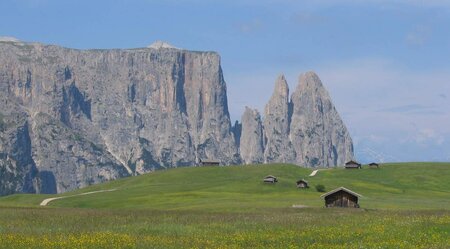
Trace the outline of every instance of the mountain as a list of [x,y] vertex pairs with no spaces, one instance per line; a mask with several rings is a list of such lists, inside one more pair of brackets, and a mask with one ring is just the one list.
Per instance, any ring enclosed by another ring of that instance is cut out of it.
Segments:
[[336,165],[343,165],[348,161],[353,159],[353,144],[349,133],[331,100],[329,95],[318,76],[313,72],[308,72],[300,76],[297,88],[291,97],[292,113],[289,137],[296,152],[296,162],[302,165],[318,166],[321,165],[331,166]]
[[[259,114],[246,108],[242,121],[242,131],[240,152],[245,163],[256,163],[287,162],[311,167],[344,165],[348,161],[353,159],[353,144],[349,133],[332,102],[330,97],[319,78],[313,71],[300,75],[299,84],[289,100],[289,89],[284,75],[278,76],[273,94],[265,108],[264,126],[262,128],[263,132],[260,133]],[[264,141],[262,148],[254,141]],[[244,135],[248,133],[246,141],[242,142]]]
[[194,52],[161,46],[156,49],[148,48],[125,50],[79,50],[35,43],[8,42],[0,42],[0,88],[3,126],[1,134],[1,169],[15,177],[2,174],[0,186],[8,186],[2,193],[20,192],[59,193],[116,178],[143,173],[162,168],[193,165],[201,158],[219,159],[224,164],[241,163],[232,131],[227,104],[226,88],[221,69],[219,55],[213,52]]
[[163,42],[157,42],[147,48],[78,50],[37,43],[27,43],[8,38],[0,41],[0,177],[0,195],[18,192],[35,193],[59,193],[122,177],[141,174],[159,169],[195,165],[202,159],[218,160],[224,165],[246,163],[275,162],[292,162],[306,166],[328,166],[341,165],[344,160],[352,157],[351,140],[325,90],[316,76],[308,74],[292,97],[288,101],[288,88],[284,78],[280,78],[273,95],[266,108],[264,118],[255,110],[247,109],[240,124],[231,125],[228,109],[226,87],[221,68],[219,55],[214,52],[199,52],[180,49]]

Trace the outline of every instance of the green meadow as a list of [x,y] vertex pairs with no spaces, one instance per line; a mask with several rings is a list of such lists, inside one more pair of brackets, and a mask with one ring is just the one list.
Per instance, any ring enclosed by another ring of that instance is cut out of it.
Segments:
[[[0,248],[347,248],[450,248],[450,163],[402,163],[398,164],[384,164],[379,168],[347,169],[337,168],[320,170],[314,178],[308,176],[313,170],[285,164],[214,167],[179,168],[126,178],[59,195],[13,195],[0,198]],[[319,184],[324,185],[327,192],[342,185],[362,195],[359,201],[361,209],[324,208],[324,201],[314,187]],[[278,177],[278,184],[262,183],[263,177],[270,174]],[[310,189],[297,189],[295,182],[303,178],[309,182]],[[68,196],[51,202],[44,208],[38,204],[45,198]],[[72,196],[81,193],[112,189],[116,190],[88,195]],[[294,209],[293,205],[307,207]]]

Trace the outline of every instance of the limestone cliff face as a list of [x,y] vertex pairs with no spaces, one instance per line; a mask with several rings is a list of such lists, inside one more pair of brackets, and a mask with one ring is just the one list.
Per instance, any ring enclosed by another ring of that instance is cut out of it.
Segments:
[[[321,81],[313,71],[301,75],[297,88],[289,101],[289,89],[284,76],[280,76],[276,82],[274,92],[265,109],[264,125],[262,135],[256,131],[256,121],[251,126],[249,120],[250,114],[244,114],[242,122],[241,148],[241,155],[245,163],[257,163],[286,162],[309,167],[320,167],[341,166],[353,158],[353,147],[351,138]],[[258,156],[261,149],[255,151],[248,148],[257,148],[254,143],[248,141],[256,141],[264,140],[263,157]],[[252,137],[242,141],[244,135]]]
[[5,99],[1,99],[0,102],[3,110],[0,114],[0,194],[10,194],[20,192],[35,193],[38,183],[36,180],[37,171],[32,156],[31,142],[29,134],[29,127],[27,119],[27,114],[18,109],[12,114],[5,110],[8,105]]
[[260,115],[258,111],[246,107],[244,113],[242,117],[242,134],[240,140],[240,151],[242,158],[243,162],[247,164],[255,163],[259,163],[263,161],[264,155],[263,129]]
[[163,168],[195,165],[202,159],[218,160],[223,164],[286,162],[306,166],[328,166],[341,165],[353,157],[352,141],[328,94],[317,76],[312,71],[301,76],[299,85],[289,100],[289,87],[283,75],[278,78],[273,95],[265,107],[263,118],[256,110],[247,108],[240,121],[231,127],[225,84],[218,54],[213,52],[194,52],[175,48],[162,42],[147,48],[121,50],[79,50],[35,43],[25,43],[15,40],[1,40],[0,48],[0,195],[19,192],[34,193],[59,193],[122,177],[140,174]]
[[[14,173],[15,183],[3,184],[13,176],[0,175],[2,190],[0,194],[15,192],[36,192],[51,193],[68,191],[95,183],[130,175],[140,174],[161,168],[195,165],[199,159],[219,159],[222,164],[241,163],[231,126],[227,104],[226,87],[220,65],[220,58],[215,52],[194,52],[165,47],[124,50],[77,50],[34,43],[0,42],[0,93],[2,101],[9,103],[1,111],[5,120],[21,113],[22,124],[7,123],[1,132],[0,170]],[[14,157],[14,148],[18,149],[27,156],[24,162],[18,162]],[[15,147],[12,140],[15,135],[18,141]]]
[[264,134],[266,141],[264,155],[264,161],[268,163],[275,162],[294,162],[296,157],[292,144],[289,138],[290,128],[290,118],[291,118],[289,98],[289,88],[285,78],[282,74],[278,78],[276,82],[274,91],[269,101],[265,106],[264,129]]
[[290,128],[290,139],[296,152],[296,162],[302,165],[315,166],[333,166],[342,165],[353,158],[353,147],[351,138],[344,124],[334,106],[328,93],[317,75],[312,72],[308,72],[300,76],[299,83],[291,99],[293,109]]

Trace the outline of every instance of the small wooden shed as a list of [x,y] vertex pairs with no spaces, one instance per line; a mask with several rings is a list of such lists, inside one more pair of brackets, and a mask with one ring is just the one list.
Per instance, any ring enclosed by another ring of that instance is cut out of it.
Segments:
[[308,182],[306,180],[302,179],[296,182],[297,186],[297,188],[309,188]]
[[345,168],[348,169],[361,169],[361,164],[360,164],[357,162],[352,160],[350,161],[345,164]]
[[264,176],[263,182],[266,183],[274,183],[278,182],[277,178],[275,176],[269,175],[265,177]]
[[200,159],[200,165],[203,166],[218,166],[220,165],[220,161],[215,160],[205,159],[204,160]]
[[321,197],[324,198],[325,202],[325,207],[345,207],[358,208],[360,207],[358,203],[358,198],[362,197],[361,195],[348,189],[344,187],[340,187],[322,195]]
[[374,167],[379,168],[379,164],[377,163],[372,162],[372,163],[369,164],[369,167],[374,168]]

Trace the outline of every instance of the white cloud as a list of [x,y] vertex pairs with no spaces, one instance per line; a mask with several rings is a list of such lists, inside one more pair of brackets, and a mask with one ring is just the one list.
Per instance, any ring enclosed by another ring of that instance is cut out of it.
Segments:
[[427,128],[426,128],[419,130],[415,135],[414,139],[418,144],[425,145],[428,143],[436,144],[437,145],[441,145],[444,143],[445,139],[442,135],[436,132],[435,130]]

